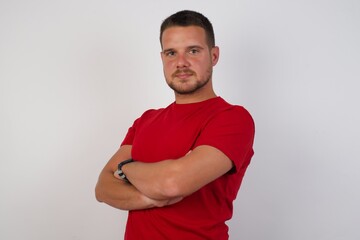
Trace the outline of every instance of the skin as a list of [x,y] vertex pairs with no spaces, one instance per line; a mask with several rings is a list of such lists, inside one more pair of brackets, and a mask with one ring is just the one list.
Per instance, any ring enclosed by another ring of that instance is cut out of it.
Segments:
[[152,199],[143,194],[136,188],[132,185],[125,182],[119,179],[113,175],[117,168],[118,163],[127,159],[131,158],[131,146],[125,145],[118,150],[105,166],[100,175],[95,189],[96,197],[99,202],[103,202],[113,207],[124,210],[129,210],[144,209],[156,207],[162,207],[176,202],[181,200],[181,198],[171,198],[159,200]]
[[[170,159],[154,163],[133,162],[123,166],[123,171],[132,184],[129,184],[119,179],[114,173],[117,169],[117,164],[131,157],[131,146],[122,146],[107,163],[101,173],[95,191],[97,200],[119,209],[131,210],[161,207],[176,203],[227,172],[233,167],[232,161],[224,154],[214,147],[204,145],[196,148],[186,155],[178,159]],[[174,91],[176,103],[181,104],[200,102],[216,97],[212,84],[212,70],[218,61],[219,47],[208,47],[205,32],[202,28],[195,26],[187,27],[171,27],[165,30],[162,37],[162,48],[161,57],[163,64],[164,75],[167,83]]]
[[189,27],[172,27],[165,30],[162,37],[162,44],[163,50],[161,54],[163,65],[164,74],[167,84],[174,90],[176,102],[180,104],[197,102],[206,100],[216,96],[212,86],[212,70],[218,61],[219,55],[219,47],[209,47],[207,44],[205,30],[196,26],[191,26]]

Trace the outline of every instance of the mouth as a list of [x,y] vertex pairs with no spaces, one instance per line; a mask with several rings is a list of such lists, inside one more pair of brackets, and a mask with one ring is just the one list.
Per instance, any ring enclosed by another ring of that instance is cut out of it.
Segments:
[[173,75],[173,77],[181,79],[186,79],[192,76],[193,74],[194,76],[194,72],[192,71],[186,70],[188,71],[176,71]]
[[192,74],[177,74],[174,76],[180,79],[186,79],[192,76]]

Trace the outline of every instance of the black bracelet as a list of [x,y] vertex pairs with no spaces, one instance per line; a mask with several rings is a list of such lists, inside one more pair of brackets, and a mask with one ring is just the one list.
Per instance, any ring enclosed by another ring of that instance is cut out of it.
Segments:
[[122,167],[127,164],[135,161],[133,159],[129,159],[124,161],[123,161],[118,164],[118,169],[116,173],[120,176],[119,177],[125,181],[130,183],[123,171],[122,172]]

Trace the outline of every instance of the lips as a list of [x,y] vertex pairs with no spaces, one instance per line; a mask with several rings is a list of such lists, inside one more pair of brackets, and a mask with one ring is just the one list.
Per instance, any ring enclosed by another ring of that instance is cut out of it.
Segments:
[[176,77],[179,78],[184,79],[189,77],[193,74],[176,74]]
[[194,72],[190,70],[182,71],[181,70],[179,71],[180,70],[176,71],[173,75],[173,77],[176,77],[181,79],[185,79],[190,77],[195,74],[194,73]]

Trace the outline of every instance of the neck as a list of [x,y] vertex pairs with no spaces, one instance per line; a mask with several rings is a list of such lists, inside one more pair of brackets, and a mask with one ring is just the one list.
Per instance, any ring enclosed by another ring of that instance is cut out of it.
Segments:
[[186,104],[199,102],[207,100],[212,98],[217,97],[217,96],[213,90],[211,89],[212,90],[205,93],[201,92],[197,92],[190,94],[181,94],[175,93],[175,102],[178,104]]

